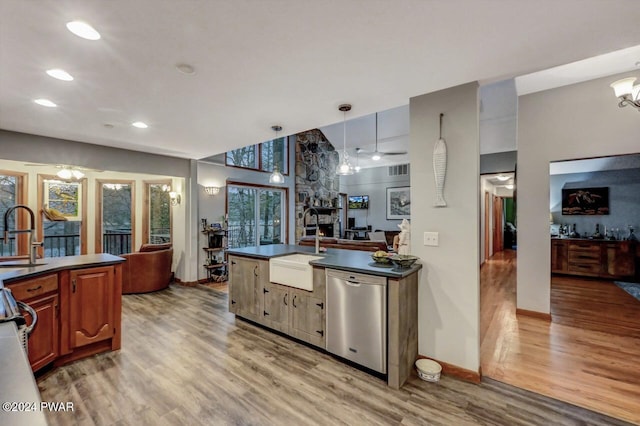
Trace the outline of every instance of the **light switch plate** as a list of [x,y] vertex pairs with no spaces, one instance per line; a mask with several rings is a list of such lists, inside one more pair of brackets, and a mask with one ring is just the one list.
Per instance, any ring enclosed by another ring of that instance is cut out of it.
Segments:
[[437,232],[424,232],[424,245],[427,246],[438,246],[439,244],[439,233]]

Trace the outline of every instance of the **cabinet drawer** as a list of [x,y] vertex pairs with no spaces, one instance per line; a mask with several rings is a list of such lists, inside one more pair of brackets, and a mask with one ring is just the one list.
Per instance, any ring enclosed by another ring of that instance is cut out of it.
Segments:
[[58,289],[58,274],[51,274],[18,283],[8,285],[12,292],[16,300],[26,300],[36,296],[55,291]]
[[601,263],[601,255],[600,251],[596,252],[590,251],[569,251],[568,258],[570,263],[599,264]]
[[568,272],[585,275],[592,275],[596,276],[600,274],[602,268],[600,262],[596,263],[569,263],[568,268]]

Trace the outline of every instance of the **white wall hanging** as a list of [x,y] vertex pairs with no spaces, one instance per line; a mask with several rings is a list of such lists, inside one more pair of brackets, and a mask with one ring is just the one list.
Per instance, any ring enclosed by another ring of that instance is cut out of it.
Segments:
[[444,207],[447,205],[444,197],[444,186],[446,173],[447,159],[447,150],[446,143],[442,136],[442,123],[444,114],[440,113],[440,134],[439,139],[435,144],[433,154],[433,163],[435,183],[436,193],[436,200],[435,207]]

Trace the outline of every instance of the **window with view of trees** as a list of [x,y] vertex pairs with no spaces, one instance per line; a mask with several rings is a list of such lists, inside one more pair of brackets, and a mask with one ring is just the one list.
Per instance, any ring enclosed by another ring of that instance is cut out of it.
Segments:
[[228,203],[227,207],[228,219],[228,242],[230,248],[236,248],[261,245],[278,244],[284,243],[286,219],[286,189],[229,184],[227,188]]
[[276,165],[283,174],[288,174],[288,146],[287,137],[283,137],[268,141],[256,145],[252,145],[226,152],[226,165],[231,166],[245,168],[267,172],[272,172]]
[[56,216],[64,217],[64,220],[55,220],[43,219],[42,226],[42,234],[44,257],[59,257],[79,255],[85,253],[86,237],[86,199],[84,195],[86,179],[76,182],[68,182],[55,179],[43,179],[42,184],[42,207],[54,211]]
[[97,194],[98,206],[97,210],[98,218],[96,222],[99,228],[96,229],[96,252],[110,253],[116,255],[129,253],[132,251],[133,199],[133,182],[125,181],[97,181]]
[[[21,174],[0,171],[0,218],[3,219],[7,210],[17,204],[21,204],[26,197],[24,190],[23,175]],[[0,257],[8,257],[26,253],[26,251],[20,250],[24,253],[18,253],[18,246],[16,241],[16,237],[20,238],[21,235],[11,234],[6,245],[4,242],[4,221],[0,219],[0,253]],[[24,217],[15,212],[8,217],[8,229],[16,229],[16,220],[18,221],[18,225],[21,229],[25,226],[23,218]]]
[[143,241],[147,243],[156,244],[171,242],[171,225],[172,217],[169,191],[171,190],[170,185],[170,181],[165,181],[161,182],[147,182],[145,185],[145,210],[143,216],[143,222],[145,227],[143,230]]

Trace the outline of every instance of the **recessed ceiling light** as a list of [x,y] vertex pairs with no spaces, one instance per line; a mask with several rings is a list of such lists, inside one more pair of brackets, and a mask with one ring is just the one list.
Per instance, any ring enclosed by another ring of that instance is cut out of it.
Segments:
[[184,63],[180,63],[176,65],[176,68],[182,73],[186,74],[191,75],[195,74],[195,68],[192,66],[188,64]]
[[137,122],[133,122],[132,125],[133,126],[137,128],[144,129],[148,128],[148,126],[146,123],[139,121],[135,121]]
[[61,69],[50,69],[45,72],[49,75],[54,78],[65,81],[71,81],[74,79],[70,74],[65,71]]
[[57,104],[47,99],[41,98],[33,101],[39,105],[47,107],[57,107]]
[[81,21],[71,21],[66,24],[67,29],[74,34],[82,38],[89,40],[99,40],[101,37],[99,33],[90,25],[85,22]]
[[106,128],[110,129],[114,128],[114,125],[110,123],[105,123],[102,125]]

